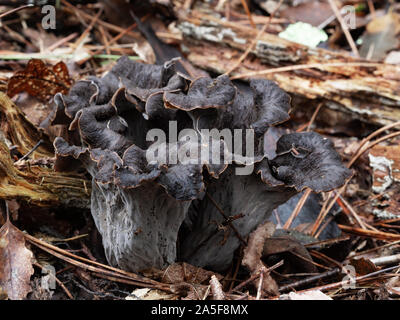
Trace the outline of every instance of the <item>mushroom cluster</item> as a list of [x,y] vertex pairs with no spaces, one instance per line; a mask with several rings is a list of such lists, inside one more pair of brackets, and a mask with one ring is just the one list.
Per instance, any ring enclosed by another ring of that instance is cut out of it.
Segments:
[[[225,74],[216,78],[204,77],[193,79],[176,72],[173,60],[161,65],[140,64],[123,56],[103,78],[92,77],[76,83],[67,95],[57,94],[54,99],[55,106],[46,123],[68,125],[69,129],[78,134],[79,140],[58,138],[54,141],[58,163],[78,159],[92,176],[91,212],[102,238],[106,256],[110,264],[127,270],[138,271],[152,267],[161,268],[178,260],[219,271],[228,267],[241,240],[270,217],[272,210],[306,187],[318,192],[331,190],[342,185],[351,174],[342,164],[330,141],[313,132],[286,134],[277,142],[275,159],[268,159],[263,150],[264,136],[269,127],[289,119],[290,97],[273,82],[264,79],[250,80],[250,86],[233,84]],[[236,139],[234,146],[246,151],[246,157],[235,151],[226,135],[222,137],[221,132],[231,132]],[[169,140],[152,133],[162,131]],[[205,138],[204,132],[218,132]],[[231,223],[233,228],[223,228]]]

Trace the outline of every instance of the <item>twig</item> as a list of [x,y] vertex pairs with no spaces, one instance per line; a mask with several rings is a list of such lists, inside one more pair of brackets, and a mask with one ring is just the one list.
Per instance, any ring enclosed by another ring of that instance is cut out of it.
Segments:
[[253,48],[254,46],[262,35],[265,32],[269,25],[273,16],[275,13],[279,8],[283,2],[283,0],[280,0],[279,4],[277,6],[273,12],[271,14],[267,22],[259,32],[256,37],[251,43],[244,53],[242,55],[234,64],[229,70],[225,72],[225,75],[228,75],[234,71],[244,60]]
[[318,275],[312,276],[308,278],[297,281],[287,285],[285,285],[279,288],[279,292],[285,292],[289,290],[292,290],[300,286],[308,285],[317,281],[337,274],[340,273],[341,269],[337,268],[335,268],[335,269],[324,272]]
[[263,265],[260,270],[259,284],[258,285],[257,291],[256,300],[260,300],[262,291],[263,290],[264,274],[266,271],[266,269]]
[[372,0],[367,0],[368,5],[370,13],[371,13],[372,19],[375,19],[376,15],[376,13],[373,2]]
[[[77,56],[74,54],[49,54],[31,53],[27,54],[21,53],[22,54],[16,53],[18,54],[0,54],[0,59],[3,60],[27,60],[35,58],[38,59],[59,60],[60,59],[73,59]],[[94,58],[105,59],[118,59],[122,56],[120,55],[95,54],[97,55],[92,55],[90,56]],[[127,56],[132,60],[140,60],[140,57],[136,56]]]
[[294,220],[298,215],[312,191],[310,188],[307,188],[307,189],[302,196],[298,202],[291,215],[284,225],[283,228],[284,229],[289,229],[291,225]]
[[[277,73],[290,71],[308,69],[315,68],[320,69],[328,67],[378,67],[384,65],[380,63],[360,62],[337,62],[335,63],[326,63],[304,64],[296,65],[280,67],[257,71],[241,74],[230,77],[231,80],[246,78],[269,74],[273,73]],[[228,74],[228,72],[225,73]]]
[[[394,127],[400,125],[400,121],[381,128],[375,131],[362,141],[359,147],[352,158],[346,167],[350,168],[361,155],[369,149],[375,145],[381,142],[392,138],[396,136],[400,135],[400,131],[395,132],[387,135],[370,143],[369,142],[370,140],[384,131]],[[339,197],[345,190],[348,184],[351,179],[348,179],[345,183],[336,193],[330,203],[329,200],[334,193],[332,191],[328,193],[327,199],[324,203],[313,227],[311,234],[314,235],[316,234],[322,222]]]
[[44,142],[41,138],[37,143],[31,150],[18,160],[18,161],[22,161],[26,159],[41,145]]
[[353,52],[353,53],[356,57],[360,57],[359,54],[358,50],[350,33],[347,25],[344,21],[340,13],[340,12],[335,3],[334,0],[328,0],[329,3],[339,22],[347,40]]
[[332,264],[336,266],[337,267],[342,268],[342,264],[330,257],[326,255],[321,252],[314,250],[310,250],[310,255],[324,261]]
[[105,27],[99,26],[98,29],[100,32],[102,39],[103,40],[106,53],[106,54],[110,55],[111,53],[109,45],[109,41],[108,41],[104,28]]
[[78,34],[79,33],[73,33],[61,39],[53,44],[47,48],[46,49],[46,50],[51,52],[52,51],[65,43],[70,41],[75,38]]
[[242,238],[240,234],[229,219],[228,215],[227,217],[226,215],[222,209],[211,196],[207,191],[206,194],[207,196],[216,208],[219,213],[224,217],[225,221],[227,221],[229,226],[234,232],[237,237],[241,242],[243,245],[247,246],[247,242]]
[[13,13],[17,12],[26,8],[32,7],[35,5],[31,4],[26,4],[28,5],[25,5],[12,9],[1,14],[0,15],[0,19],[1,19],[6,16]]
[[309,122],[306,130],[307,132],[310,131],[312,125],[315,120],[316,117],[320,110],[323,105],[323,104],[324,103],[320,102],[317,107],[312,116]]
[[[229,291],[231,291],[234,285],[240,266],[241,262],[241,258],[239,259],[238,259],[231,282],[229,289]],[[240,257],[244,256],[243,255],[243,246],[240,246]]]
[[247,1],[245,0],[241,0],[241,3],[247,15],[251,25],[254,28],[256,28],[256,25],[255,25],[253,20],[252,17],[251,13],[247,4]]
[[[235,291],[237,291],[248,284],[249,283],[255,280],[260,276],[261,272],[260,271],[255,273],[251,276],[251,277],[241,283],[228,292],[229,294]],[[273,270],[274,270],[284,264],[284,260],[279,261],[279,262],[265,270],[265,272],[270,272]]]
[[97,276],[103,275],[111,277],[117,281],[132,284],[143,287],[155,287],[167,291],[171,291],[168,285],[163,284],[148,278],[143,277],[133,273],[125,271],[106,265],[78,256],[36,238],[25,233],[23,234],[26,240],[43,250],[73,265],[95,272]]
[[73,50],[79,47],[83,42],[89,33],[92,29],[95,24],[100,17],[102,13],[104,8],[102,7],[101,7],[97,14],[93,17],[92,16],[91,21],[89,25],[81,35],[75,43],[71,45],[71,47]]
[[366,225],[355,211],[347,201],[340,195],[339,196],[337,200],[338,203],[343,205],[345,207],[342,209],[346,209],[353,217],[357,222],[361,228],[366,230],[367,229]]
[[[344,284],[350,284],[351,279],[350,279],[346,281],[342,281],[331,284],[326,285],[313,288],[301,291],[298,291],[298,293],[302,293],[304,292],[317,290],[324,291],[337,288],[342,286]],[[390,271],[394,270],[400,267],[397,265],[395,266],[384,269],[379,270],[362,276],[357,277],[353,279],[355,282],[367,279],[381,274]]]
[[[72,294],[70,292],[65,286],[53,273],[49,272],[46,274],[48,274],[55,279],[55,280],[60,286],[64,291],[66,295],[67,295],[69,299],[74,300],[74,298]],[[43,270],[47,271],[43,266],[38,263],[34,262],[33,264],[38,267],[42,269]]]
[[367,230],[359,228],[342,225],[338,224],[339,228],[344,231],[348,233],[355,234],[361,236],[370,237],[383,240],[399,240],[400,238],[400,234],[390,233],[379,231]]
[[393,255],[374,258],[373,258],[369,260],[377,266],[380,266],[385,265],[392,264],[400,262],[400,254],[397,254]]

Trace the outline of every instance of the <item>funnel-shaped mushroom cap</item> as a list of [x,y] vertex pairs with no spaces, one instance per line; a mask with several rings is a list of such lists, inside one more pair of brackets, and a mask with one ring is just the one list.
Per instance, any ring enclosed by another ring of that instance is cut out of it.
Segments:
[[202,77],[197,79],[192,82],[187,93],[179,92],[164,92],[164,100],[167,106],[171,108],[175,108],[187,111],[198,109],[219,108],[223,108],[232,103],[236,93],[236,89],[227,76],[221,76],[214,79],[207,77]]
[[328,191],[342,186],[351,175],[351,171],[343,166],[339,154],[334,150],[332,142],[316,133],[312,132],[306,132],[302,133],[295,133],[284,135],[278,140],[276,153],[278,155],[270,162],[276,178],[295,188],[299,191],[307,187],[317,192]]

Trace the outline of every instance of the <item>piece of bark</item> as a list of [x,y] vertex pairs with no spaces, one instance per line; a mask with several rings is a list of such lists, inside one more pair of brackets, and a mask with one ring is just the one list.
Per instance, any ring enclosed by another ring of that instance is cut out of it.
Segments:
[[27,154],[40,139],[44,142],[30,156],[31,160],[14,163],[11,157],[9,149],[4,141],[0,141],[0,199],[13,200],[11,199],[23,200],[33,205],[44,206],[53,206],[88,207],[89,203],[91,182],[82,175],[67,173],[53,172],[52,165],[54,155],[53,147],[46,135],[32,124],[19,109],[4,93],[0,92],[0,102],[1,130],[12,145],[16,146],[18,151],[22,154]]
[[85,208],[89,207],[90,193],[90,188],[91,184],[84,176],[76,175],[69,173],[57,173],[47,166],[41,165],[32,165],[24,164],[24,168],[18,169],[14,164],[10,156],[8,148],[4,143],[0,142],[0,199],[13,200],[11,199],[23,200],[33,205],[42,206],[57,206],[78,207]]
[[[298,95],[311,99],[320,99],[328,107],[349,114],[354,119],[377,125],[385,125],[397,121],[400,116],[400,94],[398,88],[400,83],[396,66],[385,64],[377,66],[357,66],[353,63],[365,63],[369,61],[353,58],[344,52],[335,52],[317,48],[310,48],[306,46],[288,41],[271,34],[264,33],[259,39],[249,55],[231,75],[235,75],[289,65],[322,64],[317,68],[272,73],[256,76],[260,78],[265,78],[276,81],[282,89],[292,94]],[[175,11],[179,20],[177,26],[181,30],[183,37],[182,43],[188,51],[188,60],[196,66],[218,74],[224,73],[229,70],[256,37],[258,30],[234,22],[224,21],[212,15],[211,8],[207,9],[205,3],[199,11],[196,6],[190,13],[183,11],[175,0]],[[347,63],[347,66],[321,66],[328,63]]]
[[225,300],[226,298],[226,297],[223,291],[221,283],[219,281],[215,275],[213,275],[211,276],[210,285],[213,297],[213,300]]

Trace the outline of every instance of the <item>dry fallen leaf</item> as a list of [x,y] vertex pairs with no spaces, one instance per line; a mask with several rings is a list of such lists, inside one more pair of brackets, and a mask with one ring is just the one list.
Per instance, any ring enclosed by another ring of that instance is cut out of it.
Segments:
[[31,262],[33,255],[31,251],[25,247],[25,240],[21,231],[14,226],[12,224],[8,219],[0,230],[0,291],[5,292],[10,300],[23,300],[31,290],[30,282],[30,278],[34,271]]
[[257,227],[257,229],[250,234],[248,244],[244,251],[244,256],[242,262],[242,264],[252,271],[258,271],[261,261],[265,240],[273,235],[275,228],[274,224],[270,222],[267,222]]
[[363,57],[368,57],[374,60],[380,60],[386,57],[387,52],[398,47],[399,42],[397,35],[400,30],[400,16],[396,13],[392,12],[380,17],[375,18],[367,25],[366,30],[363,36],[363,42],[360,49],[360,55]]
[[146,276],[159,279],[164,283],[174,284],[186,282],[189,283],[201,284],[208,283],[212,276],[215,275],[218,280],[224,278],[219,274],[209,271],[203,269],[183,262],[184,263],[175,263],[162,270],[153,269],[149,270]]
[[29,94],[38,98],[43,101],[47,101],[49,97],[53,96],[59,92],[67,94],[69,89],[73,82],[69,75],[67,67],[63,62],[59,62],[51,68],[46,66],[43,61],[36,59],[31,59],[28,63],[25,69],[17,72],[10,78],[8,83],[7,94],[11,97],[21,92],[25,91]]
[[[258,272],[265,266],[261,259],[263,252],[264,244],[266,240],[272,236],[275,230],[275,225],[270,222],[266,222],[266,223],[259,225],[255,231],[250,234],[247,247],[244,249],[244,253],[242,261],[242,265],[246,266],[250,270],[253,275]],[[274,279],[270,275],[269,273],[264,273],[262,287],[265,292],[269,294],[275,295],[279,294],[278,286]],[[254,284],[257,285],[258,281],[257,279]]]

